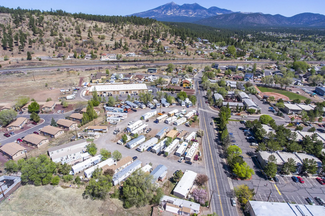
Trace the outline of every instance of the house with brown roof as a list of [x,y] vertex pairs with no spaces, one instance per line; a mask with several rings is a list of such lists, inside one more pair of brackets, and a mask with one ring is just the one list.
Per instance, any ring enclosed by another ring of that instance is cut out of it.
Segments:
[[170,130],[166,135],[166,137],[171,137],[169,138],[175,139],[176,137],[179,133],[177,130]]
[[136,80],[143,81],[144,80],[144,76],[142,75],[137,75],[133,78]]
[[4,145],[0,148],[0,150],[3,154],[8,156],[10,159],[15,160],[26,157],[26,155],[27,149],[14,142],[10,143],[8,143]]
[[108,74],[99,72],[91,76],[91,82],[94,83],[102,83],[103,78],[105,80],[107,79],[107,75]]
[[44,112],[49,112],[53,111],[56,105],[57,104],[53,101],[49,101],[47,102],[43,105],[42,110]]
[[107,133],[108,131],[108,127],[106,126],[90,126],[86,128],[86,131],[89,132],[98,132]]
[[26,112],[28,111],[28,107],[31,103],[32,102],[28,102],[28,103],[24,105],[21,109],[21,111]]
[[70,120],[80,122],[81,123],[82,122],[83,114],[78,113],[74,113],[70,115],[69,118]]
[[56,127],[54,127],[49,125],[47,126],[46,126],[39,131],[45,136],[50,136],[52,138],[56,138],[64,134],[64,130],[60,128]]
[[49,139],[43,136],[35,134],[29,134],[25,136],[23,140],[26,144],[29,144],[37,147],[37,148],[46,144],[49,143]]
[[106,165],[102,167],[103,172],[107,171],[105,170],[112,169],[114,171],[114,175],[115,174],[123,169],[132,163],[133,161],[132,157],[128,156],[121,159],[121,160],[116,162],[112,165],[110,166]]
[[7,110],[13,109],[11,108],[13,107],[9,104],[7,104],[3,106],[0,108],[0,111]]
[[13,130],[17,130],[22,129],[23,126],[27,123],[28,119],[24,117],[20,117],[18,118],[7,126],[7,130],[9,131]]
[[66,119],[60,119],[57,121],[57,125],[61,128],[71,130],[76,130],[78,128],[78,124],[76,122]]

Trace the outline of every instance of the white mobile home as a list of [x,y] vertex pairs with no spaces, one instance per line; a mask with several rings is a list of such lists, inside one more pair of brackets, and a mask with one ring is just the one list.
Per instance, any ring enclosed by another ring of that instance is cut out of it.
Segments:
[[183,117],[174,122],[174,125],[178,126],[186,122],[187,120],[187,119]]
[[137,146],[145,141],[145,136],[142,135],[130,141],[126,144],[126,148],[127,147],[131,149]]
[[154,137],[152,138],[140,145],[137,149],[137,151],[142,152],[146,150],[150,147],[156,144],[157,144],[158,140],[156,137]]
[[101,155],[97,155],[95,156],[90,158],[82,162],[78,163],[73,166],[72,166],[71,170],[71,174],[74,175],[85,169],[86,169],[97,164],[101,161],[102,156]]
[[199,145],[199,143],[195,142],[194,142],[191,147],[187,153],[185,157],[185,160],[190,161],[192,160],[198,149]]
[[167,148],[163,151],[169,155],[171,154],[169,153],[172,153],[179,143],[179,139],[175,139],[168,147],[165,147]]
[[152,151],[152,152],[157,154],[161,152],[165,146],[165,141],[166,143],[167,138],[166,138],[153,147],[151,151]]
[[143,123],[143,121],[139,120],[135,122],[127,127],[127,130],[130,132],[141,126]]
[[156,121],[160,123],[161,122],[162,122],[166,119],[168,118],[167,114],[163,114],[165,115],[162,115],[158,117],[157,117]]
[[197,132],[193,132],[189,134],[185,139],[186,142],[190,142],[191,140],[196,138]]
[[196,112],[197,111],[193,110],[189,112],[185,115],[186,120],[187,119],[189,119],[193,117],[196,113]]
[[117,173],[113,176],[113,180],[112,180],[114,185],[116,185],[120,183],[130,176],[131,174],[141,167],[142,162],[138,160],[137,160],[133,162],[133,163],[126,167],[122,170]]
[[137,128],[132,131],[131,130],[131,134],[134,134],[132,135],[136,134],[140,134],[144,132],[144,129],[149,125],[146,124],[145,124],[141,125],[141,126]]
[[157,113],[157,111],[155,110],[153,111],[148,112],[141,116],[142,119],[145,120],[146,120],[156,115]]
[[173,110],[169,112],[168,111],[168,116],[171,116],[169,117],[174,116],[174,114],[178,112],[178,109],[175,109]]
[[183,177],[181,179],[178,183],[173,191],[173,194],[178,197],[183,199],[187,197],[187,196],[190,192],[193,186],[195,180],[197,176],[197,173],[194,172],[189,170],[186,170],[184,173]]
[[177,122],[177,117],[176,116],[172,116],[172,117],[167,118],[165,121],[166,124],[170,124],[175,122],[176,120]]
[[175,154],[177,156],[181,157],[185,152],[188,145],[188,143],[187,142],[183,142],[179,148],[177,150]]
[[92,174],[96,168],[101,168],[106,165],[110,166],[114,164],[114,159],[112,158],[110,158],[106,160],[101,162],[96,165],[89,168],[84,171],[84,174],[86,178],[91,178]]
[[155,137],[159,139],[162,139],[166,134],[169,130],[169,128],[167,127],[165,127],[159,131],[156,135]]

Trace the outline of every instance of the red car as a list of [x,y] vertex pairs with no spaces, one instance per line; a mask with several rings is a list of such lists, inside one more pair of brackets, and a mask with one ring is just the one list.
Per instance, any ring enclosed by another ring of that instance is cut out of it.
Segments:
[[321,185],[325,185],[325,181],[319,177],[316,178],[316,179]]
[[39,132],[35,131],[32,133],[39,135]]
[[18,143],[24,141],[22,139],[18,138],[17,141]]
[[4,136],[6,137],[10,137],[10,134],[9,133],[5,133]]
[[37,123],[36,122],[32,122],[33,125],[37,125]]
[[300,183],[304,183],[304,181],[301,177],[297,176],[298,179]]

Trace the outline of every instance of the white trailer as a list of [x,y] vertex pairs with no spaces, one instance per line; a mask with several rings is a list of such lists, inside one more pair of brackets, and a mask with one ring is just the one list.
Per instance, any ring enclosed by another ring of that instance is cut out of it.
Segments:
[[187,142],[183,142],[179,148],[177,150],[175,154],[177,156],[181,157],[185,152],[188,145],[188,143]]
[[73,94],[71,95],[66,96],[67,101],[68,100],[72,100],[75,99],[75,95]]
[[156,121],[158,122],[162,122],[167,118],[168,118],[167,114],[163,114],[165,115],[162,115],[158,117],[157,117]]
[[71,167],[71,171],[70,174],[74,175],[85,169],[86,169],[97,164],[101,161],[102,156],[101,155],[97,155],[95,156],[90,158],[86,160],[76,164]]
[[177,122],[177,117],[176,116],[172,116],[172,117],[167,118],[165,121],[166,124],[170,124],[175,122],[176,120]]
[[179,143],[179,139],[176,139],[167,147],[166,148],[164,151],[166,154],[167,152],[169,156],[171,152],[172,153]]
[[141,126],[143,123],[141,120],[139,120],[135,122],[127,127],[127,130],[130,132]]
[[189,119],[193,117],[195,115],[196,111],[194,110],[193,110],[189,112],[185,115],[185,118]]
[[187,120],[187,119],[183,117],[174,122],[174,125],[178,126],[186,122]]
[[131,149],[137,146],[145,141],[145,136],[142,135],[130,141],[126,144],[126,148],[127,147]]
[[106,165],[110,166],[114,164],[114,159],[112,158],[110,158],[106,160],[97,164],[98,165],[95,165],[89,168],[84,171],[84,174],[86,178],[91,178],[92,174],[96,168],[101,168]]
[[157,111],[155,110],[153,111],[148,112],[141,116],[142,119],[145,120],[146,120],[156,115],[157,113]]
[[131,134],[135,135],[133,134],[139,134],[143,133],[144,129],[149,125],[146,124],[144,124],[134,130],[130,132],[132,133]]
[[169,112],[168,111],[168,116],[174,116],[174,114],[178,112],[178,109],[175,109],[173,110]]
[[153,147],[151,151],[152,151],[152,152],[157,154],[161,152],[165,146],[165,141],[166,143],[167,138],[166,138]]
[[195,141],[187,152],[186,157],[185,155],[185,160],[190,161],[192,160],[194,156],[198,149],[199,145],[200,144],[196,142]]
[[150,147],[158,143],[158,139],[154,137],[149,140],[140,145],[136,150],[140,152],[142,152],[146,150]]
[[186,142],[190,142],[191,140],[196,138],[197,132],[193,132],[191,133],[184,139]]

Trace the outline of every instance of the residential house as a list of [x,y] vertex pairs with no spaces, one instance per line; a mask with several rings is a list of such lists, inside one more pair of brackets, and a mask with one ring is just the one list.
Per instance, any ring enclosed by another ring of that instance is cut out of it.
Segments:
[[241,101],[243,101],[245,99],[250,99],[250,97],[244,92],[239,92],[239,95],[238,96]]
[[182,81],[182,86],[185,88],[190,88],[192,84],[191,83],[189,80],[186,79]]
[[17,119],[8,125],[6,129],[9,131],[13,130],[17,130],[22,129],[25,124],[27,123],[28,119],[24,117],[18,117]]
[[180,199],[177,198],[164,195],[161,199],[160,202],[160,206],[166,210],[168,212],[178,215],[187,215],[187,216],[200,213],[200,204],[189,201],[188,200]]
[[76,130],[78,127],[77,123],[73,121],[66,119],[60,119],[57,121],[57,125],[62,128],[65,129],[72,130]]
[[82,161],[85,159],[89,158],[91,156],[87,153],[85,154],[87,148],[86,146],[88,145],[87,141],[83,140],[79,140],[65,144],[49,148],[48,150],[48,154],[51,158],[53,162],[58,163],[60,163],[59,162],[63,164],[65,163],[70,164],[74,164],[77,162]]
[[325,87],[317,87],[316,86],[315,91],[318,95],[323,96],[325,95]]
[[171,80],[171,84],[174,84],[175,85],[179,83],[179,78],[172,78]]
[[230,87],[231,88],[236,88],[237,86],[237,82],[233,81],[226,81],[226,85]]
[[14,142],[10,142],[12,143],[8,143],[2,146],[1,145],[0,151],[5,155],[9,157],[10,159],[15,160],[17,160],[26,157],[26,155],[27,149],[20,145]]
[[37,148],[46,144],[49,143],[49,139],[48,139],[45,137],[40,135],[34,134],[29,134],[25,136],[23,140],[26,144],[29,144],[37,147]]
[[21,109],[21,111],[26,112],[28,111],[28,107],[31,103],[32,102],[28,102],[28,103],[24,105]]
[[140,160],[136,160],[128,166],[123,169],[115,174],[113,177],[113,185],[115,185],[119,184],[127,178],[134,172],[140,168],[142,163]]
[[49,112],[53,111],[56,105],[57,104],[53,101],[49,101],[47,102],[43,105],[42,110],[44,112]]
[[235,72],[237,67],[236,66],[232,66],[230,65],[226,67],[227,70],[231,70],[231,71]]
[[256,111],[260,110],[259,106],[254,102],[250,99],[244,99],[243,102],[246,109],[246,110],[250,109],[254,109]]
[[[95,107],[94,110],[98,116],[99,114],[100,116],[100,109]],[[87,109],[86,107],[84,108],[80,111],[81,114],[86,113]]]
[[169,138],[175,139],[176,137],[179,133],[177,130],[170,130],[166,135],[166,137],[171,137]]
[[246,89],[243,83],[238,83],[238,84],[237,88],[242,91],[245,91]]
[[123,80],[128,81],[126,80],[131,80],[133,77],[133,75],[131,74],[128,74],[124,75],[124,76]]
[[157,69],[155,68],[148,68],[147,71],[149,73],[157,73]]
[[142,75],[137,75],[133,78],[136,80],[140,81],[144,81],[144,76]]
[[244,81],[248,82],[249,81],[253,81],[254,74],[252,73],[246,73],[244,76]]
[[100,60],[101,61],[116,61],[117,59],[117,55],[115,54],[102,54]]
[[107,75],[108,74],[99,72],[91,76],[91,82],[94,83],[101,83],[107,79]]
[[56,138],[64,134],[64,130],[60,128],[56,127],[54,127],[49,125],[44,127],[39,131],[45,136],[50,136],[52,138]]
[[13,109],[11,108],[13,107],[9,104],[6,104],[0,108],[0,111],[7,110]]
[[70,120],[80,122],[81,123],[82,122],[83,114],[78,113],[74,113],[69,116]]

